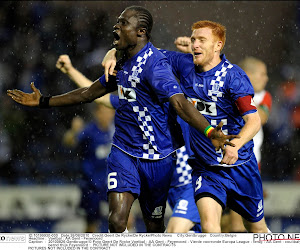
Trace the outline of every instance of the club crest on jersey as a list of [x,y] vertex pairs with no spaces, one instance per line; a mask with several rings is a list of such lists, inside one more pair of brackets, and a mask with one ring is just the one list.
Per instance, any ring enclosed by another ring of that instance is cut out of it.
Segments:
[[217,114],[216,103],[214,102],[206,102],[202,100],[194,98],[189,98],[188,96],[188,101],[190,101],[198,111],[202,114],[213,116],[216,116]]
[[132,102],[136,101],[136,93],[134,89],[130,88],[126,88],[120,85],[118,85],[118,91],[119,99],[125,99],[129,101],[127,102]]

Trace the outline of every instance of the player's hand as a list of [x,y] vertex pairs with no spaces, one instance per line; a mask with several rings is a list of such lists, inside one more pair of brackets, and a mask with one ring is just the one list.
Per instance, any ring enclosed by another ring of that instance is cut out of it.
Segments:
[[231,145],[227,145],[223,151],[223,158],[221,162],[221,164],[225,164],[230,165],[234,164],[238,159],[238,148],[230,146]]
[[175,39],[174,43],[179,51],[183,52],[184,53],[192,53],[191,45],[191,41],[190,37],[184,36],[183,37],[179,37]]
[[65,74],[69,72],[69,71],[73,66],[70,59],[68,55],[60,55],[56,63],[56,68],[60,69],[64,74],[65,72]]
[[39,102],[41,95],[40,91],[35,87],[34,82],[31,82],[31,89],[34,91],[31,93],[26,93],[22,91],[16,89],[12,90],[7,90],[7,95],[11,97],[16,102],[26,106],[39,106]]
[[235,138],[240,138],[240,136],[236,135],[226,135],[222,132],[222,128],[223,124],[224,123],[220,122],[217,127],[215,127],[210,136],[211,141],[217,151],[221,148],[223,152],[225,149],[225,145],[229,145],[233,147],[235,147],[235,144],[234,144],[227,140],[229,140]]
[[75,134],[79,134],[82,130],[84,126],[84,120],[79,116],[77,116],[73,118],[71,124],[71,129]]
[[109,50],[106,54],[102,61],[102,65],[104,68],[104,72],[106,81],[107,83],[109,79],[109,75],[113,75],[115,76],[117,72],[118,71],[114,70],[116,65],[117,60],[116,57],[116,49],[112,48],[114,49]]

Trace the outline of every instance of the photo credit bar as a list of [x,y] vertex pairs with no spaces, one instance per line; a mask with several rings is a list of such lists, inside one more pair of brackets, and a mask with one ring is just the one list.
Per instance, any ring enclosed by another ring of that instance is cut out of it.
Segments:
[[300,233],[254,233],[253,236],[253,242],[255,243],[259,243],[273,241],[292,241],[299,242],[300,244]]

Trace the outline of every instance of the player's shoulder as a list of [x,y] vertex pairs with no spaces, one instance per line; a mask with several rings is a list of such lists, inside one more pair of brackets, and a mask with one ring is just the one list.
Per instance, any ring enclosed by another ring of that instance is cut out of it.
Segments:
[[186,58],[190,60],[192,59],[192,54],[189,54],[176,51],[169,50],[160,48],[156,48],[153,44],[150,44],[152,49],[154,53],[156,58],[160,59],[161,58],[165,58],[176,57],[182,59]]
[[156,47],[150,42],[148,44],[148,50],[152,52],[150,53],[154,55],[152,56],[159,58],[164,56],[162,55],[161,54],[160,49]]
[[241,83],[252,86],[249,78],[243,69],[239,67],[239,66],[235,64],[231,64],[231,67],[228,69],[226,77],[230,79],[230,81],[233,81]]
[[180,75],[183,77],[187,77],[195,67],[193,59],[193,55],[190,53],[184,53],[176,51],[160,50],[161,53],[167,57],[168,61],[172,68],[175,72],[180,72]]
[[224,80],[225,88],[242,90],[243,89],[252,92],[254,96],[254,91],[251,83],[250,80],[244,70],[239,67],[238,65],[231,63],[226,59],[225,62],[223,58],[223,63],[222,68],[218,74],[222,79],[222,75],[223,77],[225,72],[226,72],[225,78]]
[[247,77],[248,79],[247,75],[244,70],[237,65],[235,64],[230,64],[232,65],[230,69],[229,68],[229,73],[236,76],[237,77]]
[[159,49],[159,50],[162,54],[168,58],[173,57],[171,58],[176,58],[181,61],[181,60],[184,61],[188,62],[193,63],[193,55],[190,53],[185,53],[177,51],[168,50],[164,49]]
[[237,65],[230,62],[225,56],[225,54],[221,54],[220,59],[221,57],[221,70],[219,65],[218,71],[219,69],[221,72],[225,72],[226,70],[226,74],[227,76],[231,76],[242,77],[247,76],[243,69],[242,69]]
[[144,57],[146,56],[147,58],[145,64],[154,64],[160,61],[167,61],[167,60],[166,56],[161,53],[158,48],[156,48],[153,44],[149,43],[149,46],[144,55]]

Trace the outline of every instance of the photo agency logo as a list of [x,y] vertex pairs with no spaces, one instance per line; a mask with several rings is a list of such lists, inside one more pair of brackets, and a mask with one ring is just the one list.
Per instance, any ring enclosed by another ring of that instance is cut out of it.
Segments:
[[277,242],[286,241],[284,242],[290,241],[296,243],[300,243],[300,233],[277,233],[259,234],[255,233],[254,235],[253,233],[253,242],[256,243],[273,242]]
[[25,243],[26,241],[26,235],[14,235],[8,234],[10,235],[0,235],[0,243]]

